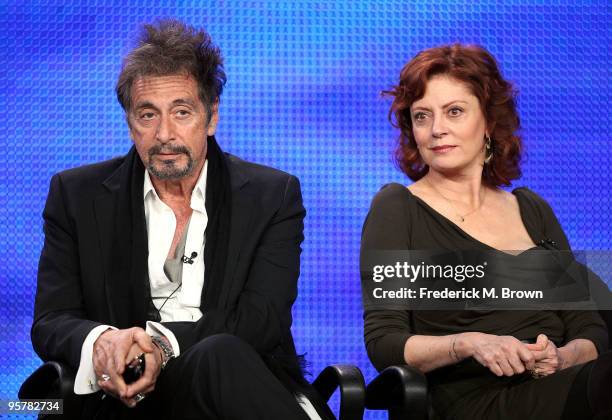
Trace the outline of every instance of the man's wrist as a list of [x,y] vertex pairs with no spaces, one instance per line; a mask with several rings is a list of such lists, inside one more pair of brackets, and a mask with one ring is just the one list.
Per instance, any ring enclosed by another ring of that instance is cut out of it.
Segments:
[[175,357],[174,352],[170,343],[168,339],[162,336],[152,336],[151,339],[153,343],[158,349],[160,351],[161,359],[161,369],[165,368],[169,360]]
[[159,357],[159,363],[161,367],[165,366],[166,360],[166,359],[165,355],[163,351],[158,345],[154,344],[155,351]]
[[98,341],[106,334],[110,332],[117,331],[114,329],[109,327],[101,333],[100,334],[96,339],[93,344],[94,348],[96,348],[98,344]]

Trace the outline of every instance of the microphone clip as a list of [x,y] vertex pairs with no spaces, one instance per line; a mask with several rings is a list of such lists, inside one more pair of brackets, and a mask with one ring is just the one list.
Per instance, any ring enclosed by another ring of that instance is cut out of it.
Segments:
[[188,264],[193,264],[194,262],[194,260],[198,255],[196,251],[192,252],[190,257],[183,255],[181,259],[183,263]]

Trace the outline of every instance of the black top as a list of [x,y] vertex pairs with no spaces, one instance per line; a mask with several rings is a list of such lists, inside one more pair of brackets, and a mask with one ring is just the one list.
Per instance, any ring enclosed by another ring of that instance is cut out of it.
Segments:
[[[500,311],[441,311],[367,310],[364,315],[364,328],[365,342],[369,358],[378,371],[392,365],[405,364],[404,347],[406,340],[413,334],[437,336],[470,331],[501,335],[511,335],[522,340],[533,340],[542,332],[555,342],[561,345],[577,338],[584,338],[592,341],[600,354],[607,348],[607,328],[598,313],[591,311]],[[475,239],[412,193],[405,186],[398,184],[388,184],[381,189],[374,198],[363,228],[361,247],[362,253],[372,250],[478,249],[490,251],[494,248]],[[517,198],[522,220],[531,239],[537,244],[543,240],[553,240],[561,250],[571,250],[568,241],[553,211],[547,202],[528,188],[522,187],[511,191]]]

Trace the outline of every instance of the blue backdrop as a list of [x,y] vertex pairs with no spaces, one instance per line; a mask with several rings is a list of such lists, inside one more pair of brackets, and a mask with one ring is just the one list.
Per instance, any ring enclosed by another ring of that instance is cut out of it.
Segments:
[[[396,82],[402,65],[422,48],[458,41],[483,44],[497,57],[507,78],[517,83],[526,150],[523,178],[514,185],[527,185],[544,196],[553,206],[575,249],[611,250],[611,219],[612,197],[608,169],[612,163],[610,109],[612,102],[611,72],[612,6],[606,1],[418,1],[189,1],[172,3],[144,0],[134,2],[89,0],[70,2],[0,1],[1,79],[0,158],[0,260],[0,398],[14,398],[20,382],[40,363],[29,342],[37,262],[43,239],[41,213],[51,175],[60,170],[121,155],[131,147],[126,125],[113,91],[122,57],[133,44],[136,25],[161,17],[176,17],[207,29],[224,52],[228,82],[222,97],[218,141],[224,149],[249,160],[270,165],[297,175],[301,179],[307,215],[299,299],[294,308],[294,333],[299,352],[307,352],[313,374],[329,363],[354,363],[362,368],[368,381],[375,376],[363,349],[358,257],[360,230],[372,196],[385,182],[409,182],[391,163],[397,133],[387,123],[388,101],[378,93]],[[385,418],[372,412],[367,418]]]

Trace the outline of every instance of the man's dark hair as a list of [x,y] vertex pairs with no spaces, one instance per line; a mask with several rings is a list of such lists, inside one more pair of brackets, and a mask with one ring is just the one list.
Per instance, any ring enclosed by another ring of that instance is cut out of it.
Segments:
[[138,42],[138,46],[125,57],[116,87],[117,98],[126,113],[131,110],[131,88],[136,79],[147,76],[164,76],[184,73],[193,77],[198,85],[200,99],[204,105],[210,119],[212,106],[219,98],[226,81],[226,77],[223,66],[223,61],[219,48],[213,44],[210,36],[206,31],[200,30],[174,19],[164,19],[155,24],[147,24],[143,26]]

